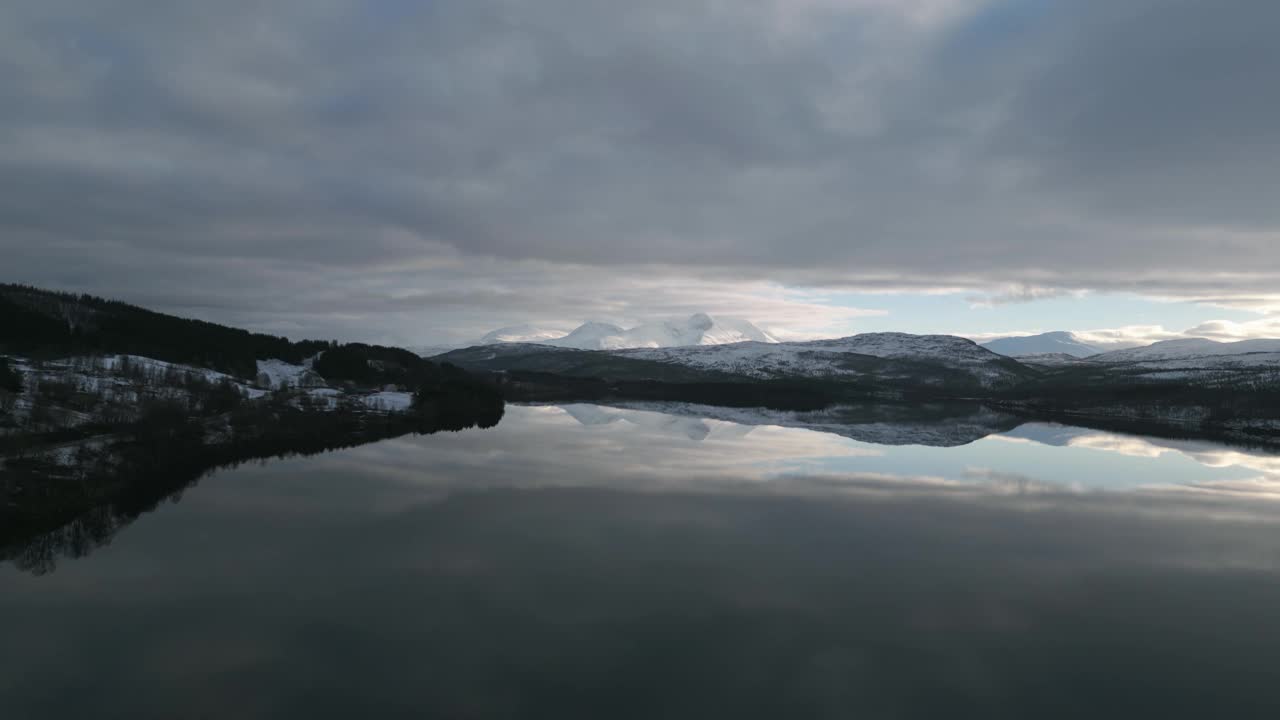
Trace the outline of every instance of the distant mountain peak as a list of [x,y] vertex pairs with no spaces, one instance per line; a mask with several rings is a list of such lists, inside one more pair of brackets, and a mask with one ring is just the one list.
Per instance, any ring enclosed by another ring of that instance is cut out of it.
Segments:
[[1096,360],[1103,362],[1131,362],[1173,360],[1204,357],[1242,355],[1264,353],[1280,353],[1280,339],[1254,339],[1231,342],[1222,342],[1205,338],[1179,338],[1154,343],[1146,346],[1115,351],[1099,356]]
[[638,348],[654,348],[728,344],[742,342],[778,343],[777,339],[746,320],[727,317],[714,317],[705,313],[697,313],[681,320],[670,320],[644,324],[628,329],[607,322],[589,321],[567,334],[543,332],[529,326],[518,326],[488,333],[479,344],[493,344],[507,342],[529,342],[577,349],[602,350]]
[[1054,331],[1031,336],[1001,338],[983,344],[984,347],[994,352],[1011,357],[1023,357],[1033,355],[1065,354],[1080,358],[1096,355],[1102,352],[1099,348],[1086,344],[1071,332],[1063,331]]

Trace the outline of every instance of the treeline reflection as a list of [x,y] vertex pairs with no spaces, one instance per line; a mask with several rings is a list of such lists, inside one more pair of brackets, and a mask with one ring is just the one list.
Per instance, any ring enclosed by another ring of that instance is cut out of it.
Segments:
[[6,457],[0,476],[0,561],[10,561],[20,569],[40,576],[54,571],[60,558],[81,558],[110,543],[120,531],[166,502],[179,502],[184,491],[212,471],[266,459],[313,455],[412,434],[427,434],[497,426],[505,411],[500,399],[487,403],[438,404],[426,411],[382,414],[341,410],[321,414],[288,407],[246,408],[231,417],[224,437],[211,439],[204,424],[180,416],[151,415],[121,436],[59,449],[63,457],[47,452]]

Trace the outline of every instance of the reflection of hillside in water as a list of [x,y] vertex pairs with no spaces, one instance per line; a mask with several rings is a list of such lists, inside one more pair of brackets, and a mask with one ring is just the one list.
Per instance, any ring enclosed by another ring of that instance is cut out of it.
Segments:
[[560,406],[583,425],[591,426],[625,422],[643,428],[670,431],[698,441],[715,433],[717,437],[746,436],[754,426],[772,426],[810,430],[832,434],[867,443],[887,446],[918,445],[955,448],[1016,427],[1022,421],[1010,414],[995,411],[978,404],[846,405],[819,411],[780,411],[757,408],[731,408],[679,403],[637,404],[614,407],[578,404]]
[[564,411],[584,426],[600,426],[622,423],[662,433],[681,436],[699,442],[712,438],[727,440],[744,438],[754,430],[754,425],[715,420],[710,418],[676,415],[660,412],[582,404],[560,405]]
[[[81,460],[80,453],[72,453],[72,465],[41,463],[21,476],[5,465],[8,458],[0,456],[0,486],[10,491],[0,506],[0,561],[10,560],[21,569],[40,575],[54,571],[59,557],[81,558],[106,545],[121,531],[168,501],[174,503],[212,471],[235,467],[248,462],[316,455],[399,437],[496,426],[504,414],[502,405],[485,408],[439,409],[434,416],[403,413],[372,419],[340,413],[295,413],[290,420],[261,426],[262,434],[237,441],[206,445],[199,436],[184,444],[178,440],[128,443],[80,443],[83,448],[96,447]],[[39,493],[13,492],[38,483],[42,486]],[[296,424],[307,427],[300,433]]]
[[744,438],[757,427],[772,426],[827,433],[870,444],[890,446],[916,445],[942,448],[962,446],[987,438],[1057,447],[1088,449],[1132,457],[1157,458],[1174,452],[1209,468],[1245,468],[1275,479],[1280,486],[1280,454],[1263,449],[1230,446],[1217,441],[1125,434],[1046,422],[1032,422],[976,404],[873,405],[839,406],[825,411],[801,412],[670,403],[630,404],[620,407],[580,404],[558,406],[584,426],[605,426],[619,423],[696,440]]
[[[1079,466],[1081,477],[1124,478],[1123,488],[1280,497],[1280,455],[1203,440],[1133,435],[1032,421],[972,404],[842,406],[819,412],[795,412],[654,403],[613,405],[513,406],[516,417],[499,432],[438,438],[426,451],[416,443],[389,443],[335,457],[355,473],[393,467],[416,492],[427,486],[447,492],[480,488],[619,487],[666,491],[730,489],[790,493],[849,491],[954,493],[1057,491],[1072,486],[1070,474]],[[304,448],[294,444],[248,447],[179,464],[147,464],[119,491],[55,516],[0,518],[0,557],[36,574],[52,571],[58,558],[86,556],[166,500],[176,500],[209,469],[251,459],[324,452],[433,429],[417,425],[372,427],[359,439],[342,432]],[[1101,457],[1152,459],[1184,457],[1213,472],[1184,472],[1176,479],[1118,462],[1096,465],[1086,456],[1093,451]],[[1011,450],[1018,444],[1075,450],[1041,458],[1017,452],[1011,460],[998,446]],[[467,468],[465,478],[450,473]]]

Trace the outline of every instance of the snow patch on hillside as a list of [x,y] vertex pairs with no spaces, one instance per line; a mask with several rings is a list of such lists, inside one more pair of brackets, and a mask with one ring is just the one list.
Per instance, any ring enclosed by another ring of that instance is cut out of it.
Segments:
[[1041,367],[1055,368],[1079,366],[1088,366],[1092,361],[1066,353],[1045,353],[1018,356],[1017,360],[1024,364]]
[[625,341],[621,338],[627,331],[619,326],[608,323],[598,322],[587,322],[561,338],[549,340],[545,344],[561,347],[581,349],[609,349],[620,346],[617,344]]
[[83,367],[86,361],[91,362],[104,371],[113,372],[129,370],[140,371],[146,375],[163,377],[170,374],[193,375],[213,384],[226,380],[239,384],[239,379],[217,371],[199,367],[168,362],[135,355],[109,355],[98,358],[75,357],[62,361],[54,361],[53,366],[60,364],[70,367]]
[[294,365],[279,359],[257,360],[257,380],[259,384],[270,389],[279,389],[286,386],[295,388],[312,387],[322,387],[326,382],[310,368],[314,360],[307,361],[304,365]]

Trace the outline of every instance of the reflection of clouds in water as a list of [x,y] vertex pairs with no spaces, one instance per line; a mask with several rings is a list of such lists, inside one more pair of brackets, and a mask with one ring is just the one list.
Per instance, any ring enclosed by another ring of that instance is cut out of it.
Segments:
[[1132,457],[1155,458],[1170,452],[1168,448],[1157,447],[1151,443],[1139,438],[1105,434],[1092,434],[1073,438],[1066,446],[1104,451]]
[[1215,468],[1232,467],[1244,467],[1262,472],[1267,474],[1280,476],[1280,457],[1249,454],[1237,451],[1224,449],[1214,450],[1184,450],[1180,451],[1204,465]]
[[1012,431],[994,436],[990,439],[1007,442],[1032,442],[1047,445],[1095,450],[1131,457],[1153,459],[1173,454],[1188,458],[1206,467],[1218,469],[1245,468],[1275,477],[1247,481],[1235,480],[1201,483],[1194,486],[1225,488],[1234,484],[1247,487],[1254,483],[1264,486],[1270,483],[1280,483],[1280,456],[1264,452],[1225,447],[1209,441],[1171,439],[1123,435],[1081,428],[1042,423],[1029,423]]
[[1280,500],[1280,476],[1260,476],[1259,477],[1237,480],[1211,481],[1186,485],[1151,485],[1147,489],[1163,492],[1198,494],[1212,494],[1246,496]]
[[[569,404],[558,408],[584,426],[600,426],[623,422],[643,428],[685,437],[694,441],[706,440],[712,432],[712,421],[699,418],[682,417],[658,413],[615,409],[596,405],[578,404]],[[719,424],[733,428],[742,427],[728,423]],[[739,438],[746,433],[735,433]]]
[[[1276,505],[1220,496],[1060,491],[1028,477],[973,465],[959,479],[879,473],[806,473],[760,483],[750,463],[832,452],[853,443],[819,433],[763,427],[731,440],[713,422],[701,443],[644,416],[589,426],[556,409],[513,408],[498,429],[399,439],[326,455],[237,468],[195,488],[185,502],[146,517],[105,551],[38,581],[0,571],[0,616],[8,619],[0,676],[30,678],[10,688],[45,707],[52,697],[76,704],[75,712],[10,712],[14,717],[84,716],[103,706],[133,715],[178,715],[194,701],[235,717],[323,716],[356,697],[363,706],[408,698],[419,716],[505,715],[474,711],[476,698],[543,698],[549,690],[577,700],[583,687],[619,688],[626,699],[659,696],[640,716],[690,716],[746,698],[734,716],[810,716],[810,697],[852,698],[823,716],[940,717],[962,700],[969,716],[1054,717],[1062,694],[1044,698],[1045,678],[1077,677],[1081,669],[1137,685],[1134,698],[1173,717],[1186,687],[1206,705],[1227,703],[1208,690],[1258,676],[1274,653],[1280,550]],[[802,700],[793,712],[775,712],[777,693],[797,688]],[[938,703],[898,713],[923,694],[940,687]],[[1109,685],[1090,707],[1109,707],[1116,699]],[[611,715],[594,705],[559,715]],[[868,712],[861,702],[876,692],[886,701]],[[76,693],[60,692],[69,677],[81,684]],[[692,694],[697,706],[669,712]]]
[[346,465],[351,471],[371,468],[402,483],[417,486],[464,483],[467,487],[643,486],[669,489],[676,485],[705,490],[723,484],[763,483],[821,469],[823,462],[836,458],[879,457],[882,451],[856,445],[835,435],[769,426],[745,427],[734,423],[678,417],[650,411],[620,410],[577,405],[570,408],[511,406],[498,429],[401,439],[355,449],[324,458],[325,462]]
[[1044,493],[1082,492],[1085,488],[1078,483],[1062,484],[1046,482],[1023,474],[1004,472],[988,468],[970,467],[965,469],[963,477],[969,482],[988,492],[1000,494],[1020,495]]

